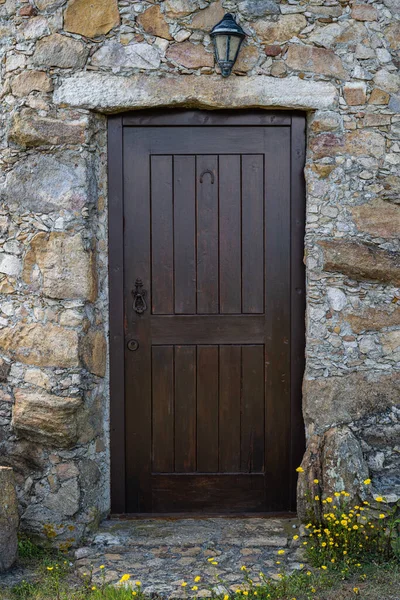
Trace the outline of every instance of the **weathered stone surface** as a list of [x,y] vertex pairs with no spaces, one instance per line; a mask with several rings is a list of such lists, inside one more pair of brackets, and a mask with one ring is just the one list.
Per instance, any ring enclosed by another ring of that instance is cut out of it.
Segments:
[[66,154],[60,155],[45,155],[29,156],[15,166],[7,175],[5,183],[0,189],[0,196],[12,210],[27,210],[42,213],[47,213],[63,209],[73,211],[81,210],[88,199],[86,165],[82,164],[82,159],[74,154]]
[[172,18],[180,17],[188,15],[194,12],[198,7],[198,0],[166,0],[164,3],[165,10],[167,15]]
[[206,30],[208,33],[213,28],[215,24],[219,22],[224,17],[225,11],[222,5],[222,0],[218,0],[213,2],[206,8],[202,10],[194,16],[192,21],[189,26],[191,29],[195,29]]
[[49,376],[43,371],[39,369],[33,368],[30,369],[28,368],[25,373],[25,377],[24,378],[25,382],[42,388],[47,390],[51,390],[51,384]]
[[50,510],[55,514],[62,517],[63,516],[70,517],[74,515],[79,509],[80,491],[78,481],[77,479],[70,479],[61,485],[60,489],[56,493],[48,494],[44,501],[44,506]]
[[35,3],[37,7],[40,11],[51,11],[59,7],[66,2],[64,1],[66,0],[35,0]]
[[167,23],[159,5],[154,5],[149,8],[137,18],[138,22],[144,29],[149,34],[169,40],[173,39],[169,31],[169,27]]
[[64,299],[80,298],[94,301],[96,294],[96,283],[93,253],[85,250],[82,239],[81,234],[73,234],[58,232],[48,233],[39,233],[32,240],[24,261],[23,278],[26,283],[36,288],[41,288],[46,296],[53,298]]
[[205,50],[204,46],[199,44],[195,45],[188,41],[186,42],[173,44],[169,48],[166,55],[168,59],[173,61],[189,69],[194,69],[205,66],[210,67],[214,66],[214,56],[212,53]]
[[259,57],[259,53],[258,49],[254,46],[246,46],[241,49],[239,56],[235,64],[234,68],[234,72],[241,72],[246,73],[250,71],[254,68],[258,61]]
[[48,23],[46,19],[42,16],[38,16],[31,19],[27,22],[24,28],[24,35],[25,39],[32,40],[36,39],[45,35],[49,35]]
[[380,183],[383,185],[384,189],[381,193],[382,198],[390,201],[396,204],[400,204],[400,176],[392,175],[388,175],[380,180]]
[[0,382],[6,382],[11,368],[11,364],[5,361],[4,359],[0,358]]
[[385,137],[379,133],[363,129],[361,130],[352,131],[346,134],[345,143],[345,149],[346,153],[356,156],[363,155],[370,156],[374,156],[375,158],[379,158],[383,156],[385,152]]
[[20,113],[15,114],[9,134],[9,139],[23,147],[33,147],[43,145],[74,144],[82,144],[85,140],[85,123],[81,121],[69,122],[58,119],[42,117],[32,110],[25,110]]
[[18,501],[15,487],[15,483],[13,469],[5,466],[0,466],[0,488],[1,492],[0,497],[0,573],[4,572],[12,567],[17,559],[18,549],[18,532],[19,522]]
[[342,120],[340,116],[336,112],[332,111],[317,111],[313,116],[310,122],[310,126],[311,130],[318,133],[325,131],[334,131],[339,129],[342,125]]
[[352,18],[361,21],[377,21],[377,11],[375,7],[370,4],[354,4],[351,13]]
[[[313,498],[317,495],[322,499],[328,497],[334,497],[334,492],[346,491],[350,496],[347,501],[353,503],[359,498],[360,490],[366,489],[362,482],[369,476],[368,467],[364,458],[360,443],[348,427],[333,427],[320,437],[315,434],[309,441],[302,465],[304,472],[299,475],[298,482],[298,502],[297,509],[300,520],[309,521],[310,517],[309,513],[310,507],[309,497]],[[319,521],[323,512],[321,503],[312,502],[316,517]],[[314,479],[318,480],[318,484],[314,484]],[[363,500],[365,496],[361,492]]]
[[391,123],[391,116],[389,115],[377,113],[368,113],[364,115],[363,124],[364,127],[376,127],[389,126]]
[[263,20],[258,21],[254,24],[254,28],[262,43],[267,44],[272,44],[275,42],[282,42],[290,40],[293,37],[298,35],[307,25],[307,19],[302,15],[295,14],[291,15],[285,15],[275,22]]
[[55,93],[55,103],[91,109],[96,109],[111,112],[125,108],[149,108],[157,106],[191,106],[214,108],[234,108],[256,106],[265,108],[272,107],[281,107],[302,109],[313,108],[321,109],[330,108],[337,100],[337,93],[333,85],[323,82],[304,81],[296,77],[290,77],[280,80],[263,76],[228,78],[222,87],[220,77],[206,76],[206,83],[203,77],[155,78],[141,75],[129,78],[91,73],[84,73],[65,79]]
[[371,93],[369,100],[370,105],[371,104],[382,105],[386,105],[388,104],[390,99],[390,95],[386,92],[383,90],[378,89],[380,88],[374,88]]
[[389,42],[391,48],[396,51],[400,49],[400,22],[393,22],[386,28],[385,33],[385,37]]
[[353,313],[346,315],[345,319],[350,325],[354,333],[361,333],[365,331],[377,331],[387,327],[400,326],[400,308],[396,306],[392,311],[370,308],[364,311],[360,314],[353,314]]
[[379,281],[396,285],[400,285],[400,257],[397,253],[384,250],[372,245],[342,240],[336,240],[332,241],[322,241],[318,242],[324,252],[324,270],[342,273],[356,280],[362,280]]
[[37,323],[27,325],[22,324],[14,327],[7,327],[0,330],[0,342],[3,353],[8,354],[24,364],[46,367],[70,368],[79,366],[78,345],[78,336],[76,332],[51,324],[44,325]]
[[33,57],[34,64],[63,68],[82,68],[86,61],[88,54],[88,49],[79,41],[69,37],[56,33],[38,41]]
[[103,44],[99,50],[95,52],[91,60],[92,64],[100,67],[119,68],[132,68],[151,70],[159,68],[160,64],[160,55],[157,48],[145,42],[139,43],[134,43],[126,46],[112,40]]
[[44,92],[50,92],[53,88],[52,82],[49,76],[45,72],[32,70],[30,71],[25,71],[16,76],[11,85],[11,89],[13,94],[19,97],[27,96],[29,94],[33,91]]
[[92,38],[108,33],[110,30],[119,25],[120,21],[117,0],[70,0],[64,13],[64,30],[73,33],[79,34],[87,37]]
[[390,72],[385,69],[381,69],[375,74],[374,78],[374,82],[377,87],[387,92],[393,93],[397,92],[400,88],[400,75],[394,72]]
[[311,139],[309,146],[313,154],[314,159],[334,156],[340,153],[344,153],[344,138],[340,135],[335,134],[331,133],[323,133]]
[[305,379],[303,387],[304,402],[303,411],[306,424],[313,423],[317,432],[338,424],[345,424],[361,418],[366,415],[384,411],[387,407],[399,405],[400,401],[400,373],[385,375],[373,372],[361,372],[337,377],[331,377],[311,380]]
[[21,259],[15,255],[4,253],[0,253],[0,273],[12,276],[19,276],[21,269]]
[[374,199],[373,201],[351,208],[351,212],[355,223],[358,229],[376,236],[385,238],[398,237],[400,230],[400,207],[392,203],[378,199]]
[[30,391],[18,388],[15,392],[15,404],[13,410],[12,426],[19,436],[43,444],[62,448],[72,446],[77,441],[77,412],[82,403],[80,398],[61,397],[49,394],[43,391]]
[[277,45],[268,45],[264,47],[265,54],[268,56],[276,57],[277,56],[280,54],[281,54],[282,50],[281,46]]
[[363,105],[366,101],[366,97],[367,87],[364,82],[350,82],[345,84],[343,91],[344,97],[348,105],[352,106],[355,105]]
[[86,368],[92,373],[100,377],[104,377],[106,372],[107,347],[107,343],[103,332],[99,330],[90,330],[84,337],[81,344],[81,352],[82,360]]
[[400,350],[400,330],[396,330],[394,331],[388,332],[381,335],[381,341],[383,353],[387,355]]
[[263,17],[268,15],[272,15],[279,14],[280,12],[278,4],[273,0],[240,0],[238,7],[239,12],[245,16],[250,19],[255,18]]
[[290,68],[301,71],[308,71],[325,75],[341,79],[345,79],[347,75],[340,58],[330,49],[318,48],[311,46],[297,44],[293,44],[289,46],[286,63]]

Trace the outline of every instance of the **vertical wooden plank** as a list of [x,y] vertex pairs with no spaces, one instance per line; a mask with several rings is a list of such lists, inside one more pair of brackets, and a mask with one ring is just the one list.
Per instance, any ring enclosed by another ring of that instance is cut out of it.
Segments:
[[242,271],[242,293],[243,313],[260,314],[264,313],[264,190],[264,155],[243,155],[242,160]]
[[290,462],[291,392],[290,337],[291,333],[290,270],[291,251],[290,228],[290,208],[291,193],[290,170],[291,152],[290,128],[269,128],[266,138],[266,206],[265,225],[266,247],[266,316],[265,320],[266,338],[266,466],[266,491],[270,510],[277,510],[290,505],[290,487],[287,483],[290,479]]
[[125,348],[125,377],[126,459],[126,512],[146,512],[152,510],[151,485],[151,355],[150,308],[140,315],[133,311],[132,291],[136,278],[140,277],[143,281],[144,289],[148,291],[148,302],[151,307],[150,220],[150,154],[148,137],[145,130],[138,128],[127,128],[124,132],[124,217],[127,228],[124,237],[124,266],[125,330],[126,342],[135,338],[139,344],[139,350],[133,353]]
[[242,308],[241,289],[241,159],[240,155],[220,155],[219,160],[219,269],[220,293],[220,312],[225,314],[240,313]]
[[215,314],[219,312],[218,247],[218,156],[205,155],[196,157],[197,197],[197,314]]
[[241,472],[259,473],[264,471],[265,433],[264,417],[265,413],[265,400],[264,359],[264,346],[242,346],[242,387],[241,410],[242,415],[241,420]]
[[219,369],[218,360],[218,346],[199,346],[197,354],[197,471],[207,473],[217,473],[219,468],[218,461],[218,393],[219,389],[218,382]]
[[174,156],[174,259],[175,281],[175,314],[196,314],[196,160],[195,156]]
[[175,472],[180,473],[192,473],[196,471],[196,346],[175,346]]
[[306,147],[306,116],[297,114],[292,116],[291,173],[291,432],[292,446],[290,471],[291,477],[291,507],[294,512],[296,505],[296,483],[297,475],[295,469],[300,464],[305,448],[305,433],[302,412],[302,383],[305,366],[305,311],[306,307],[305,288],[305,268],[303,259],[304,253],[305,220],[306,210],[305,202],[306,196],[305,190],[304,171]]
[[241,412],[241,347],[228,345],[219,347],[219,362],[220,366],[219,383],[219,471],[223,473],[231,473],[240,471],[240,438],[241,434],[240,430]]
[[123,183],[123,135],[122,120],[120,116],[109,117],[108,126],[108,163],[109,185],[108,189],[109,211],[109,226],[108,230],[109,242],[109,296],[110,308],[109,315],[110,337],[110,408],[111,482],[111,511],[116,514],[125,512],[125,397],[124,385],[125,381],[124,368],[124,332],[123,327],[124,319],[123,284]]
[[152,314],[174,314],[174,274],[173,269],[174,265],[173,250],[174,246],[173,237],[173,161],[172,156],[151,156],[151,212],[152,230],[151,234],[152,244]]
[[152,427],[153,432],[152,439],[152,462],[153,472],[164,473],[169,473],[174,472],[174,350],[173,346],[154,346],[152,349],[152,409],[153,416]]

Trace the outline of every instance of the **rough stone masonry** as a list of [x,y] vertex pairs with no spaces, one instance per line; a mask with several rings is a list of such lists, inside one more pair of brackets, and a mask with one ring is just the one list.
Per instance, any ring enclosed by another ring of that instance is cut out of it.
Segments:
[[[27,531],[48,534],[69,545],[109,511],[109,475],[107,335],[107,244],[106,113],[155,106],[188,106],[202,108],[293,108],[308,111],[306,264],[307,268],[307,363],[304,384],[304,414],[308,443],[299,497],[319,478],[323,495],[345,487],[352,495],[366,495],[362,480],[369,476],[373,480],[368,495],[383,494],[394,500],[400,496],[400,309],[399,233],[400,229],[400,1],[301,0],[0,0],[1,94],[0,189],[0,464],[15,470],[22,526]],[[230,80],[222,81],[215,66],[209,32],[226,11],[234,12],[248,36]]]

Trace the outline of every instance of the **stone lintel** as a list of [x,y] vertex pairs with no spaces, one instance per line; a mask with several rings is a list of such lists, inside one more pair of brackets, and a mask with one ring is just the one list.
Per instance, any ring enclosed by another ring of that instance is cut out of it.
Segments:
[[142,75],[127,77],[85,72],[61,80],[61,84],[55,93],[55,103],[60,105],[90,109],[105,113],[110,113],[133,109],[142,109],[158,107],[185,107],[213,109],[246,108],[276,108],[310,110],[327,109],[336,106],[338,96],[336,88],[330,83],[303,80],[297,77],[291,77],[280,79],[266,76],[234,77],[224,80],[219,77],[208,76],[162,77]]

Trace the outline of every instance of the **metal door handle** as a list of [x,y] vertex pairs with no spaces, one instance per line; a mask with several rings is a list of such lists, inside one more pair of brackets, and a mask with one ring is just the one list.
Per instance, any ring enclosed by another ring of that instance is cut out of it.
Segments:
[[143,283],[141,279],[137,277],[135,284],[135,288],[132,293],[134,299],[133,306],[134,311],[138,314],[143,314],[147,309],[146,297],[147,293],[143,288]]

